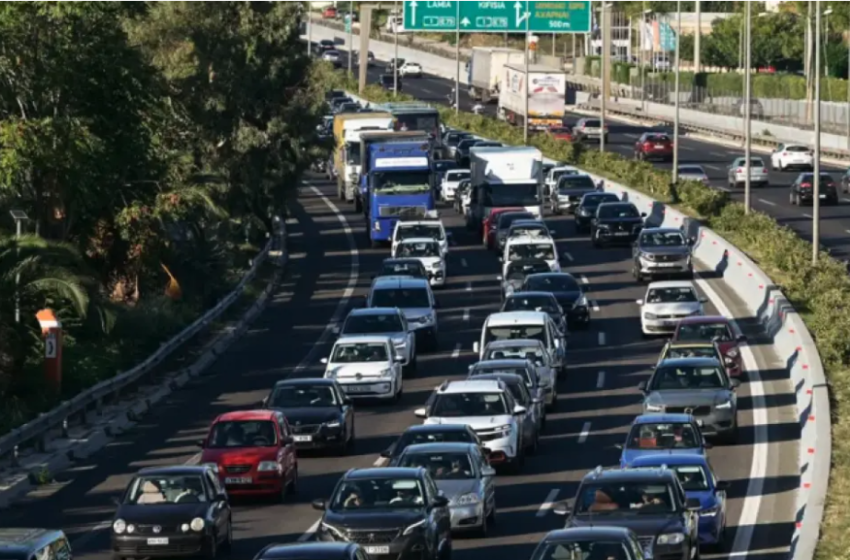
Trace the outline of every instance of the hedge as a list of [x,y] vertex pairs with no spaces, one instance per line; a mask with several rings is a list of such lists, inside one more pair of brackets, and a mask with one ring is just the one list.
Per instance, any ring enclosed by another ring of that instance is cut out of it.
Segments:
[[[742,204],[732,201],[724,192],[709,188],[697,182],[686,182],[671,188],[672,175],[647,163],[630,160],[609,152],[604,153],[557,141],[545,135],[532,135],[529,141],[549,158],[574,164],[613,181],[625,184],[700,220],[747,254],[779,285],[805,321],[816,343],[828,377],[833,417],[832,467],[825,515],[816,560],[836,559],[845,555],[850,546],[850,508],[844,507],[850,500],[850,283],[845,264],[823,253],[817,266],[811,266],[812,246],[790,229],[780,225],[768,215],[754,210],[747,215]],[[462,113],[458,116],[452,109],[442,108],[440,117],[446,125],[466,130],[511,145],[520,145],[524,142],[521,130],[489,117]],[[363,96],[368,100],[379,103],[394,100],[384,90],[370,85]],[[356,91],[356,87],[341,72],[337,86]],[[398,100],[412,100],[411,96],[401,95]]]

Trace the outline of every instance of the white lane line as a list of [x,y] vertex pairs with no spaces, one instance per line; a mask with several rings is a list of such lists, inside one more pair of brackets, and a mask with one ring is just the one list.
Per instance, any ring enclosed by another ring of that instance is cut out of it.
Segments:
[[771,206],[776,206],[776,203],[763,199],[758,199],[759,202],[766,205]]
[[452,353],[451,358],[455,359],[459,358],[461,351],[462,347],[461,343],[457,343],[455,348]]
[[537,512],[536,517],[544,517],[553,506],[557,497],[559,493],[559,489],[552,489],[548,494],[545,500]]
[[464,268],[468,267],[468,264],[465,258],[462,258],[461,260],[461,264]]
[[596,301],[592,301],[591,303],[592,311],[596,313],[598,313],[600,312],[600,308],[597,302]]
[[470,308],[469,310],[468,308],[464,310],[463,320],[466,322],[470,321]]
[[809,214],[805,213],[804,212],[803,217],[804,217],[808,219],[813,219],[813,216]]
[[850,230],[845,230],[846,233],[850,234]]
[[605,385],[605,381],[606,373],[605,371],[600,371],[599,373],[598,371],[597,384],[597,389],[603,389]]
[[305,542],[311,538],[318,528],[322,518],[318,518],[313,524],[307,531],[298,538],[298,542]]
[[466,289],[467,292],[471,292],[472,290],[472,284],[471,282],[467,282]]
[[719,158],[724,158],[728,157],[725,153],[715,152],[717,151],[714,151],[710,152],[710,154],[711,156]]
[[603,332],[599,332],[598,335],[598,345],[601,346],[605,346],[607,341],[606,338],[606,334]]
[[727,187],[723,186],[717,186],[716,188],[721,191],[729,193],[733,192],[733,190]]
[[842,201],[850,203],[850,198],[842,198]]
[[585,275],[581,275],[580,279],[581,279],[582,284],[587,285],[589,284],[589,280],[588,279]]
[[568,252],[564,252],[566,253],[563,253],[563,257],[569,262],[574,262],[573,256]]
[[581,432],[578,439],[578,443],[585,443],[590,433],[591,427],[591,422],[587,420],[584,424]]

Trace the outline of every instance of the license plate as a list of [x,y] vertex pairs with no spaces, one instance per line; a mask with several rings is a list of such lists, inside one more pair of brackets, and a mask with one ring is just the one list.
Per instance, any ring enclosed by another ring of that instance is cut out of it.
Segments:
[[371,391],[371,386],[348,386],[350,387],[345,387],[345,391],[352,393],[366,393]]
[[653,556],[653,551],[651,546],[644,548],[644,556],[646,560],[652,560]]
[[294,435],[293,438],[295,442],[311,442],[314,438],[310,435]]
[[167,538],[160,537],[158,538],[148,538],[147,540],[147,544],[150,545],[158,546],[167,545],[169,544],[169,539]]
[[675,263],[659,263],[655,266],[657,266],[661,268],[670,268],[675,267],[678,265]]
[[365,549],[367,554],[374,555],[389,554],[390,550],[389,546],[366,546]]
[[231,477],[225,479],[225,484],[231,485],[250,484],[252,483],[252,478],[248,477]]
[[820,197],[818,198],[822,199],[826,199],[827,197],[827,195],[822,194],[818,196]]
[[673,327],[677,325],[679,321],[675,320],[664,320],[666,321],[662,321],[662,326],[669,327]]
[[664,149],[664,145],[658,144],[654,145],[655,149]]
[[627,232],[615,232],[614,235],[616,237],[625,237],[631,235]]

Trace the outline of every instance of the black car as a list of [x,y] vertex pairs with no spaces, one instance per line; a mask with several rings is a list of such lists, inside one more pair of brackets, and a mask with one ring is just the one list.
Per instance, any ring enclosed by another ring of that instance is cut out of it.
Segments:
[[[790,204],[799,206],[805,204],[813,204],[815,195],[814,190],[814,181],[815,175],[812,173],[801,173],[790,187],[791,191],[789,196]],[[828,173],[820,173],[820,181],[819,190],[820,200],[828,204],[835,205],[839,205],[838,189],[835,181]]]
[[333,100],[339,98],[345,98],[349,97],[347,93],[343,90],[329,90],[325,95],[325,99],[329,104]]
[[336,44],[334,40],[324,39],[319,42],[318,46],[320,51],[322,52],[330,50],[336,50]]
[[519,211],[515,212],[504,212],[499,214],[495,232],[490,233],[495,236],[491,248],[501,255],[504,251],[505,246],[511,226],[517,221],[524,220],[534,220],[534,215],[526,211]]
[[469,157],[470,151],[472,147],[502,147],[501,143],[489,141],[478,138],[468,138],[461,141],[458,145],[455,151],[455,158],[460,168],[469,168],[470,162]]
[[693,277],[692,250],[692,243],[679,229],[671,228],[649,228],[643,229],[633,247],[633,275],[639,282],[646,278],[653,278],[661,276],[682,275]]
[[268,397],[263,400],[263,407],[282,412],[286,418],[292,432],[293,439],[297,449],[334,449],[340,454],[346,454],[353,448],[355,441],[355,428],[354,409],[350,400],[336,381],[332,379],[314,378],[292,378],[277,382]]
[[591,222],[591,239],[594,247],[617,244],[626,244],[630,245],[635,242],[644,225],[645,213],[640,213],[634,204],[626,202],[604,203],[599,205],[596,213]]
[[562,333],[567,333],[567,321],[566,314],[553,293],[549,292],[540,292],[524,291],[521,290],[513,293],[505,299],[501,312],[530,311],[542,311],[547,313]]
[[473,138],[470,133],[461,131],[451,131],[443,138],[443,144],[446,148],[450,156],[455,156],[456,149],[462,140]]
[[131,480],[118,504],[112,523],[111,549],[115,559],[150,557],[204,556],[215,559],[220,548],[230,549],[233,541],[232,513],[228,497],[217,475],[208,466],[175,466],[142,469]]
[[315,500],[312,507],[324,513],[315,534],[318,540],[324,542],[351,542],[361,544],[371,558],[393,558],[399,560],[439,560],[451,557],[451,526],[449,500],[439,491],[427,470],[423,468],[394,468],[351,469],[340,479],[329,501]]
[[550,195],[550,208],[553,214],[560,214],[565,210],[569,213],[575,213],[577,207],[584,196],[589,193],[598,192],[597,186],[589,175],[583,174],[574,174],[572,175],[564,175],[560,177],[556,186],[552,191]]
[[335,114],[357,113],[362,111],[362,108],[360,104],[355,102],[346,102],[338,105]]
[[417,259],[394,258],[384,259],[381,268],[378,274],[373,277],[373,279],[384,276],[410,276],[416,278],[429,279],[428,273],[421,261]]
[[502,297],[503,301],[517,291],[522,291],[527,278],[532,275],[544,273],[551,271],[551,268],[545,260],[538,259],[523,260],[513,261],[508,264],[505,277],[502,280]]
[[554,273],[550,272],[528,276],[519,292],[547,292],[553,294],[555,298],[567,317],[568,325],[583,328],[588,327],[591,319],[589,305],[583,289],[577,280],[569,273]]
[[572,504],[559,504],[554,509],[555,514],[568,516],[566,528],[589,528],[598,525],[602,516],[606,526],[621,527],[633,531],[637,536],[645,557],[661,560],[691,560],[699,556],[698,526],[699,522],[700,500],[696,498],[687,499],[676,472],[666,468],[641,468],[604,470],[599,467],[583,478]]
[[532,555],[530,560],[552,560],[562,558],[562,551],[569,551],[568,558],[582,558],[606,560],[642,560],[645,556],[638,554],[643,549],[634,532],[625,528],[599,525],[590,527],[578,527],[553,531],[544,536]]
[[382,458],[389,460],[389,466],[394,466],[397,460],[406,447],[417,444],[452,442],[459,443],[476,443],[484,449],[483,445],[478,435],[470,426],[463,424],[436,424],[432,425],[415,425],[410,427],[386,450],[380,454]]
[[[384,74],[379,77],[379,81],[380,85],[384,90],[389,91],[396,91],[399,93],[403,92],[403,81],[401,76],[396,77],[392,74]],[[395,89],[397,84],[397,90]]]
[[582,196],[574,213],[574,218],[576,231],[580,233],[586,233],[590,231],[592,219],[595,215],[600,204],[607,203],[615,203],[620,202],[620,198],[614,193],[596,191],[587,193]]
[[281,544],[273,544],[264,548],[255,556],[253,560],[371,560],[359,544],[340,542],[307,542],[305,543]]
[[330,100],[329,103],[332,114],[333,112],[335,115],[341,105],[348,103],[354,103],[353,99],[349,97],[338,97]]
[[71,560],[73,556],[71,546],[64,532],[60,530],[37,528],[0,528],[0,560]]

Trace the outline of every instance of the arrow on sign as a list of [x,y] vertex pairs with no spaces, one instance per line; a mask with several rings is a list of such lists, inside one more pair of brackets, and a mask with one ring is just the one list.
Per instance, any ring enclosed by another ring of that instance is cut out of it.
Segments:
[[527,10],[521,15],[522,10],[523,6],[522,2],[518,1],[514,4],[516,17],[516,22],[517,28],[521,24],[527,19],[529,18],[530,14]]
[[468,18],[464,17],[465,18],[461,21],[461,25],[462,25],[465,27],[469,26],[471,22],[470,21]]
[[45,358],[54,359],[57,357],[57,341],[55,333],[50,332],[45,339]]
[[416,9],[419,3],[414,0],[414,1],[410,2],[411,10],[412,27],[416,25]]

